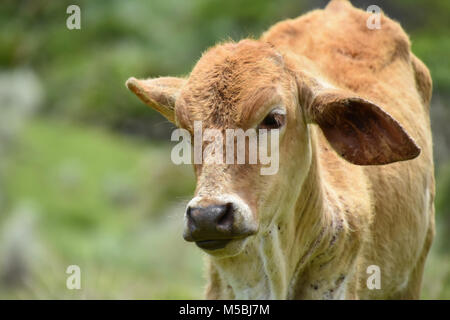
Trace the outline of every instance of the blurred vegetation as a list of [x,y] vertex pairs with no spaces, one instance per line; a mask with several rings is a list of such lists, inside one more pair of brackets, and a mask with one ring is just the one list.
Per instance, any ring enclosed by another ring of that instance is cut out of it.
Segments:
[[[228,0],[76,1],[81,8],[81,30],[68,30],[66,8],[75,1],[25,0],[3,0],[0,6],[0,186],[0,298],[202,298],[202,259],[200,251],[181,239],[182,207],[192,194],[195,184],[191,168],[170,163],[169,137],[172,126],[158,114],[146,108],[125,88],[124,83],[129,76],[144,77],[187,74],[205,49],[219,41],[259,35],[275,22],[300,15],[312,9],[324,6],[329,1],[295,0]],[[448,102],[450,95],[450,22],[450,2],[445,0],[422,0],[374,1],[352,1],[355,6],[365,8],[376,3],[391,17],[399,21],[410,35],[413,50],[430,68],[434,83],[432,118],[435,149],[437,188],[436,211],[438,234],[425,271],[423,298],[450,298],[450,125],[450,108]],[[83,278],[81,291],[65,289],[65,268],[71,264],[81,265]]]

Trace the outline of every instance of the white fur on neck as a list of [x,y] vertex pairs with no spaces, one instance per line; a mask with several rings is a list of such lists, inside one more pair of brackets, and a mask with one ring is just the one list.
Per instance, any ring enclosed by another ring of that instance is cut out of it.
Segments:
[[273,226],[264,234],[256,236],[249,241],[244,252],[235,257],[230,258],[218,259],[212,258],[212,262],[217,268],[221,277],[227,285],[230,285],[236,299],[287,299],[287,285],[290,276],[286,267],[286,259],[283,255],[277,227]]

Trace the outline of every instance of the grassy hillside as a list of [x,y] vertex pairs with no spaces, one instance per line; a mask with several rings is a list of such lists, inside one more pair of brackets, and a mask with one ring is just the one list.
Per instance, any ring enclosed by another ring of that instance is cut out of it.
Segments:
[[[202,296],[202,260],[200,252],[195,247],[183,242],[181,228],[184,200],[188,198],[193,189],[193,176],[189,167],[175,167],[170,161],[170,150],[166,147],[133,141],[92,128],[73,127],[47,120],[36,120],[26,129],[17,149],[9,164],[6,180],[8,201],[14,204],[9,215],[2,217],[2,235],[5,240],[0,242],[0,272],[3,279],[9,279],[0,289],[0,298],[194,298]],[[82,291],[68,291],[65,286],[67,265],[78,264],[82,271]]]

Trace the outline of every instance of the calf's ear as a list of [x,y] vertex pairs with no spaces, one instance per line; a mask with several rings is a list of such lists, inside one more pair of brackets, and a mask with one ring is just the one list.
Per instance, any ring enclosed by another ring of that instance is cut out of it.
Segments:
[[308,121],[319,125],[330,144],[338,154],[351,163],[358,165],[379,165],[412,159],[419,155],[420,149],[401,125],[390,115],[375,104],[371,102],[344,91],[332,89],[321,89],[312,91],[310,102],[307,107],[306,116]]
[[126,86],[142,100],[146,104],[160,113],[174,124],[174,113],[175,103],[180,91],[180,88],[186,83],[186,79],[174,77],[163,77],[145,80],[141,80],[131,77],[126,81]]

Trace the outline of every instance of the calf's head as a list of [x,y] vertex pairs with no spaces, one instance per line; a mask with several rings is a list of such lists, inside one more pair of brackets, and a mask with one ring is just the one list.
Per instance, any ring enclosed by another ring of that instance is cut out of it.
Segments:
[[[275,174],[263,175],[260,168],[264,167],[259,160],[256,164],[248,163],[250,148],[246,143],[245,164],[209,161],[207,152],[201,163],[194,164],[197,181],[195,196],[189,203],[185,212],[184,239],[193,242],[212,255],[219,257],[232,256],[240,253],[253,235],[266,233],[279,223],[285,213],[295,202],[312,161],[312,148],[309,127],[313,123],[319,126],[330,144],[338,154],[348,161],[357,165],[376,165],[411,159],[417,156],[420,150],[398,122],[376,105],[349,92],[334,87],[321,79],[307,60],[279,54],[270,44],[252,40],[244,40],[238,43],[225,43],[208,50],[201,58],[187,78],[164,77],[146,80],[128,79],[127,85],[141,100],[158,111],[170,121],[195,136],[195,123],[200,123],[202,129],[215,129],[223,134],[228,129],[265,129],[269,131],[278,130],[278,139],[269,143],[277,143],[279,155],[278,169]],[[201,151],[214,141],[202,140]]]

